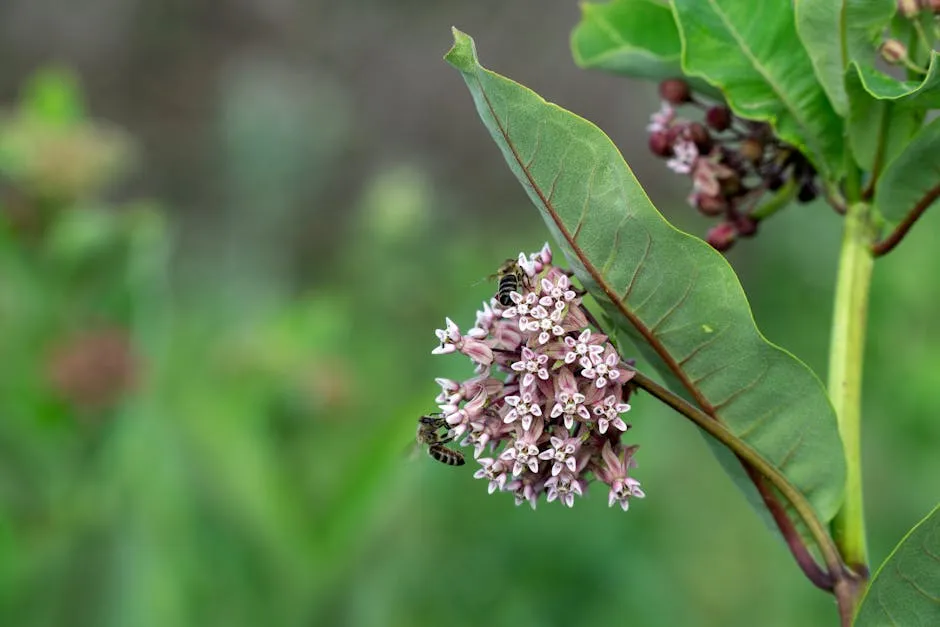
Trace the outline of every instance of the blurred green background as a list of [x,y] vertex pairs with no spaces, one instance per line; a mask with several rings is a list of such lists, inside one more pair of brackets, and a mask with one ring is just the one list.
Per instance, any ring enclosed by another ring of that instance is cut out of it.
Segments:
[[[460,78],[439,59],[449,46],[451,23],[475,35],[484,63],[596,122],[619,144],[657,205],[679,226],[702,235],[707,227],[684,202],[686,183],[648,155],[643,127],[657,104],[655,86],[578,71],[570,59],[567,36],[579,16],[575,3],[408,1],[336,3],[283,0],[90,0],[77,6],[62,0],[5,0],[0,12],[0,625],[33,626],[136,626],[685,625],[724,626],[835,624],[835,605],[803,579],[781,542],[766,531],[718,467],[693,427],[640,396],[634,401],[632,440],[641,445],[636,474],[649,496],[625,513],[607,508],[604,490],[593,490],[570,511],[542,502],[537,512],[513,506],[510,495],[489,496],[470,465],[454,469],[411,454],[415,418],[433,408],[434,376],[466,377],[465,360],[429,355],[445,315],[466,327],[494,286],[480,281],[509,255],[537,249],[548,235],[481,125]],[[865,380],[866,503],[874,565],[936,503],[940,471],[938,282],[930,274],[940,263],[940,215],[932,214],[876,269]],[[824,374],[840,221],[826,206],[791,207],[731,254],[764,332]]]

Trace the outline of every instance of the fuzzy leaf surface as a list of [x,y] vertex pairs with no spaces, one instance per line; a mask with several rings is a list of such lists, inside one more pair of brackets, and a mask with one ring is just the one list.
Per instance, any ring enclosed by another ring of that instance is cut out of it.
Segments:
[[880,627],[886,625],[900,625],[912,627],[940,625],[940,505],[909,532],[879,568],[861,604],[854,623],[855,627]]
[[835,180],[842,167],[843,142],[842,122],[817,79],[809,56],[797,35],[792,0],[675,0],[674,9],[683,43],[682,67],[688,74],[701,77],[721,89],[732,109],[742,117],[770,122],[780,137],[800,149],[828,179]]
[[[831,520],[841,501],[845,469],[834,413],[820,381],[803,363],[763,338],[757,329],[741,285],[727,261],[703,241],[675,229],[656,210],[610,139],[593,124],[547,101],[529,89],[480,66],[472,39],[455,29],[455,45],[444,58],[462,73],[481,117],[511,169],[536,206],[576,274],[616,325],[630,336],[671,387],[750,444],[785,475],[808,498],[820,519]],[[740,463],[733,461],[725,467],[738,479],[745,475]]]

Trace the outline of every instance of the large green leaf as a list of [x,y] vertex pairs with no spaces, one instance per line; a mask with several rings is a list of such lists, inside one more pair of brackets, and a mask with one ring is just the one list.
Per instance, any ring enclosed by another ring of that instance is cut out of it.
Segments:
[[874,98],[899,101],[905,105],[920,108],[940,107],[940,63],[936,52],[930,53],[926,76],[913,80],[900,80],[886,74],[876,68],[879,46],[897,11],[896,0],[843,0],[844,7],[843,14],[847,59],[856,62],[858,75],[866,91]]
[[849,97],[850,109],[847,121],[847,135],[853,155],[858,165],[864,170],[871,172],[876,170],[880,173],[886,164],[890,162],[904,150],[923,122],[924,115],[923,111],[908,107],[904,107],[893,101],[877,99],[867,92],[862,85],[853,62],[846,75],[846,87]]
[[[786,352],[766,341],[758,332],[739,281],[724,258],[699,239],[676,230],[655,209],[613,143],[595,125],[545,100],[529,89],[480,66],[472,39],[455,29],[455,44],[445,59],[462,72],[481,117],[513,171],[534,202],[580,280],[674,388],[751,445],[779,469],[806,495],[821,519],[830,520],[841,503],[845,466],[834,414],[820,381],[807,367]],[[735,461],[726,467],[740,478],[744,471]]]
[[660,79],[681,76],[681,41],[671,10],[667,4],[653,0],[615,0],[606,4],[586,3],[582,4],[582,19],[573,32],[571,42],[573,56],[578,66],[645,78]]
[[847,58],[844,41],[842,14],[846,0],[795,0],[796,28],[799,36],[810,57],[818,80],[827,94],[836,112],[843,116],[848,114],[848,98],[844,81]]
[[875,205],[883,217],[890,222],[898,222],[920,203],[934,203],[940,195],[940,118],[937,118],[922,128],[902,153],[890,163],[877,183],[875,198]]
[[743,117],[770,122],[780,137],[796,146],[807,155],[827,178],[835,180],[842,166],[842,122],[816,78],[813,65],[796,32],[792,0],[675,0],[674,8],[683,42],[682,64],[686,73],[701,77],[720,88],[735,111]]
[[879,627],[887,625],[910,627],[928,627],[940,625],[940,505],[909,532],[879,568],[862,602],[854,623],[855,627]]

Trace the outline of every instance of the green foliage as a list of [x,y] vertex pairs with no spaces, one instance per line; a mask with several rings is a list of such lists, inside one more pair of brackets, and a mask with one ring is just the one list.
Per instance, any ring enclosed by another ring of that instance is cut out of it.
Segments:
[[897,158],[890,162],[878,182],[875,197],[875,206],[886,220],[893,223],[900,221],[916,205],[923,200],[933,198],[933,204],[940,195],[940,119],[935,119],[920,130],[906,148]]
[[842,116],[846,116],[848,111],[848,98],[844,82],[846,60],[842,37],[832,35],[841,32],[842,14],[844,3],[831,0],[795,0],[794,7],[797,33],[811,60],[818,80],[828,96],[836,112]]
[[[676,391],[722,422],[774,464],[810,499],[820,517],[828,521],[841,504],[845,469],[842,457],[831,453],[841,448],[833,412],[819,379],[793,356],[766,341],[756,329],[742,289],[726,260],[706,244],[671,227],[654,208],[612,142],[596,126],[544,100],[530,90],[479,66],[472,39],[455,29],[455,45],[445,58],[462,72],[485,125],[562,248],[573,270],[619,329],[624,330]],[[743,474],[740,464],[732,458],[727,466],[730,473]],[[761,510],[762,502],[756,494],[748,494]]]
[[871,627],[883,625],[928,626],[940,623],[940,544],[940,505],[910,530],[879,568],[860,607],[854,623],[855,627]]
[[[865,90],[876,99],[896,101],[905,105],[920,108],[930,108],[940,106],[940,63],[936,52],[931,51],[921,59],[922,52],[915,38],[910,54],[917,60],[924,61],[923,66],[927,68],[927,76],[904,80],[890,76],[875,66],[882,31],[890,26],[897,10],[896,0],[841,0],[839,20],[830,22],[830,26],[844,39],[843,50],[847,51],[847,61],[851,61],[848,71],[857,73]],[[905,43],[910,40],[911,26],[905,25],[902,30],[906,31]]]
[[674,7],[683,41],[683,67],[687,73],[703,78],[720,89],[735,112],[746,118],[769,121],[780,137],[796,146],[809,157],[828,179],[835,180],[842,168],[842,124],[820,84],[816,81],[813,66],[796,33],[792,2],[788,0],[771,0],[755,3],[745,0],[717,0],[707,3],[690,0],[675,0]]
[[573,31],[571,40],[573,56],[578,65],[585,68],[600,69],[627,75],[655,79],[661,79],[681,76],[681,43],[672,12],[668,6],[656,0],[617,0],[605,4],[587,3],[582,4],[582,20]]
[[849,143],[855,161],[863,170],[879,172],[899,154],[905,149],[911,138],[923,123],[923,113],[915,109],[898,105],[892,101],[876,99],[863,88],[857,73],[849,72],[846,76],[846,87],[851,97],[846,129]]

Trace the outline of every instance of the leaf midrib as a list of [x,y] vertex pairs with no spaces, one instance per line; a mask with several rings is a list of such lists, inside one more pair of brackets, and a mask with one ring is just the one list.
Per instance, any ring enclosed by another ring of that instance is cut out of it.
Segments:
[[[678,364],[646,325],[635,316],[622,302],[593,264],[588,259],[563,223],[551,202],[544,194],[520,156],[514,143],[510,138],[489,98],[478,73],[488,71],[482,68],[474,71],[474,77],[485,102],[507,146],[512,153],[514,159],[556,225],[585,268],[610,301],[631,323],[635,327],[692,396],[701,409],[712,418],[721,422],[714,407],[692,383]],[[546,103],[550,106],[555,107],[552,103]]]

